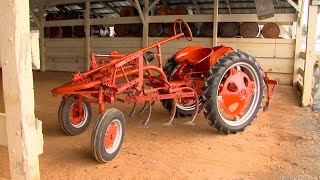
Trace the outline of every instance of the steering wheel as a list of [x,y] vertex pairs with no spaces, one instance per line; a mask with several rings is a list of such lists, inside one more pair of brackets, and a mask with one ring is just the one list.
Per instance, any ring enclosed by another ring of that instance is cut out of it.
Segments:
[[184,37],[189,41],[193,41],[191,40],[193,39],[192,32],[189,26],[185,21],[181,19],[177,19],[174,23],[174,34],[177,35],[176,27],[177,23],[179,23],[180,31],[180,33],[183,33],[182,28],[182,23],[184,24],[187,29],[188,33],[189,33],[189,37],[187,37],[184,33]]

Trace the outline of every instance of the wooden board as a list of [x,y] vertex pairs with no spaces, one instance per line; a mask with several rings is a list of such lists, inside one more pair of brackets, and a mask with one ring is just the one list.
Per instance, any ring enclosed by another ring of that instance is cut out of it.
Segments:
[[6,120],[5,115],[4,113],[0,113],[0,146],[7,146],[7,133],[5,129],[6,129]]

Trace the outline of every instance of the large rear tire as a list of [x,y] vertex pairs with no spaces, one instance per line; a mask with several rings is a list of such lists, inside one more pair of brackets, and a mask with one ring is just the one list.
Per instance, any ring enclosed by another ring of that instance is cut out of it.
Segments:
[[[177,102],[176,108],[176,112],[175,116],[178,117],[187,117],[192,116],[195,109],[195,105],[191,103],[192,104],[187,105],[179,104]],[[178,65],[175,61],[173,57],[172,57],[168,59],[163,69],[166,75],[168,80],[171,81],[171,77],[175,71],[178,67]],[[168,110],[170,112],[172,109],[172,101],[171,99],[167,99],[165,100],[161,100],[161,102],[164,108]],[[201,100],[200,101],[201,103]]]
[[263,78],[264,76],[259,64],[257,62],[253,57],[243,52],[232,52],[220,58],[216,64],[209,70],[209,75],[205,80],[205,88],[202,97],[204,101],[204,114],[210,125],[219,132],[227,134],[232,133],[236,133],[244,130],[256,116],[261,105],[263,94],[264,83]]

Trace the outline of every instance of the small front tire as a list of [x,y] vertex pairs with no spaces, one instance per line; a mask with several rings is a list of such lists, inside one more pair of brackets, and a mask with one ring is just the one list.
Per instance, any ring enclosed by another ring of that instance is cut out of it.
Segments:
[[98,117],[93,130],[91,138],[91,151],[96,160],[102,163],[108,162],[115,158],[119,151],[123,142],[124,138],[126,124],[125,122],[125,118],[122,112],[115,108],[111,108],[106,110]]
[[82,113],[79,113],[78,107],[77,106],[77,102],[68,101],[69,98],[77,99],[77,95],[71,95],[67,97],[67,99],[62,101],[59,108],[58,114],[59,124],[62,129],[66,134],[71,135],[77,135],[83,133],[88,127],[90,123],[92,112],[90,103],[81,102]]

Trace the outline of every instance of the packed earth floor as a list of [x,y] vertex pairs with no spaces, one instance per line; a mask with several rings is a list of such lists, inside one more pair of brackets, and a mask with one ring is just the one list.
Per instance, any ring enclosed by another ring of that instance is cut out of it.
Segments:
[[[156,102],[153,109],[148,129],[142,129],[137,126],[144,120],[144,115],[138,115],[126,120],[127,125],[124,143],[117,157],[111,162],[104,164],[99,164],[90,154],[90,138],[95,119],[98,114],[97,106],[93,105],[93,114],[90,126],[85,133],[77,136],[66,136],[60,128],[57,118],[57,111],[62,97],[52,97],[50,90],[70,80],[71,73],[49,72],[44,73],[34,72],[35,108],[35,116],[43,122],[44,148],[44,153],[39,156],[41,179],[172,179],[320,179],[320,114],[309,109],[299,107],[299,96],[295,88],[291,86],[279,86],[272,101],[270,111],[263,113],[261,109],[257,117],[245,131],[234,135],[225,135],[217,133],[209,126],[202,113],[198,115],[195,126],[188,126],[181,124],[187,119],[177,118],[173,121],[174,127],[164,127],[160,125],[169,119],[169,113],[162,107],[160,102]],[[10,179],[8,150],[0,146],[0,179]],[[130,104],[116,104],[112,106],[122,111],[127,115],[132,107]],[[0,111],[4,113],[3,97],[1,97]]]

